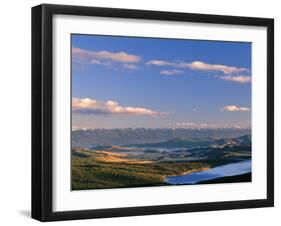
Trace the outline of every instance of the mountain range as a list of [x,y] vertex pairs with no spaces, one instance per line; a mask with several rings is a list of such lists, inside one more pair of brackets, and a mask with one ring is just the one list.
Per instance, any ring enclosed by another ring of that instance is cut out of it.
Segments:
[[192,138],[186,138],[188,139],[178,138],[169,140],[162,142],[153,143],[149,143],[133,145],[133,146],[140,147],[147,147],[168,148],[182,148],[201,147],[205,147],[209,146],[211,148],[218,148],[244,146],[251,146],[251,135],[246,135],[235,138],[216,138],[212,137]]
[[[251,129],[245,128],[233,128],[205,129],[186,129],[182,128],[174,129],[167,128],[161,129],[155,129],[139,128],[135,129],[129,128],[124,129],[104,129],[72,130],[72,147],[91,147],[99,145],[138,145],[143,144],[165,142],[173,140],[176,142],[181,142],[181,140],[189,140],[191,146],[193,142],[199,141],[206,145],[212,144],[214,139],[217,141],[217,145],[219,145],[219,139],[224,139],[242,136],[246,135],[251,133]],[[225,140],[221,140],[222,144],[221,145],[225,143]]]

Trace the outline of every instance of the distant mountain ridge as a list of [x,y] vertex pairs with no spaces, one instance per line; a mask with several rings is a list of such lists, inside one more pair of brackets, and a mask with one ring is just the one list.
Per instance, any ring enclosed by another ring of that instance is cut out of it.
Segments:
[[247,134],[249,135],[240,136],[235,138],[217,138],[211,137],[193,138],[189,138],[185,139],[179,138],[168,140],[163,142],[151,143],[137,144],[134,146],[139,147],[148,147],[169,148],[183,148],[200,147],[204,147],[209,146],[213,148],[235,147],[238,146],[250,146],[251,144],[251,135]]
[[167,128],[161,129],[151,129],[141,128],[133,129],[127,128],[129,129],[102,129],[76,130],[72,131],[72,147],[90,147],[98,145],[132,145],[137,144],[156,143],[163,142],[171,140],[176,139],[180,142],[181,139],[189,139],[191,143],[192,140],[205,139],[205,140],[201,142],[206,142],[206,146],[212,139],[224,139],[242,136],[246,135],[251,134],[251,129],[245,128],[242,129],[238,128],[203,129],[182,129],[184,128],[174,129]]

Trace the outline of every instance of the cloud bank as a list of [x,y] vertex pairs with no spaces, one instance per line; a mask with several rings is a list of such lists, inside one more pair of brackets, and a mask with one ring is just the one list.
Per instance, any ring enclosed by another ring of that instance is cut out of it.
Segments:
[[169,61],[157,60],[151,60],[145,63],[148,65],[163,66],[170,66],[179,67],[179,64],[174,62]]
[[225,74],[230,74],[242,72],[246,72],[249,70],[245,68],[243,68],[230,66],[217,64],[210,64],[200,61],[194,61],[190,63],[181,62],[177,62],[158,60],[153,60],[146,62],[147,65],[162,66],[170,66],[180,68],[186,68],[194,70],[209,71],[217,71],[221,72]]
[[244,68],[235,67],[231,66],[216,64],[210,64],[199,61],[194,61],[194,62],[186,64],[186,68],[187,67],[194,70],[211,71],[219,71],[225,74],[230,74],[242,72],[248,71],[248,69]]
[[[229,82],[233,82],[242,84],[246,84],[251,82],[251,76],[246,74],[250,73],[247,68],[218,64],[210,64],[205,62],[199,61],[188,62],[178,61],[170,61],[155,59],[146,62],[146,65],[149,65],[161,67],[170,67],[175,68],[170,70],[160,70],[160,74],[165,75],[175,75],[182,74],[184,69],[208,72],[215,72],[220,74],[215,76],[215,77]],[[80,48],[72,47],[72,57],[73,63],[82,64],[94,64],[108,66],[117,65],[122,68],[128,70],[134,70],[138,68],[138,65],[142,57],[136,55],[130,54],[123,51],[119,52],[112,52],[104,50],[100,51],[92,51]]]
[[73,47],[72,48],[72,58],[74,63],[94,64],[105,65],[110,65],[114,63],[118,63],[125,68],[132,69],[134,69],[136,63],[137,63],[141,60],[140,56],[129,54],[123,51],[119,52],[113,52],[102,50],[104,51],[91,51],[79,48]]
[[124,107],[119,105],[119,103],[111,100],[105,101],[105,102],[92,99],[88,98],[73,98],[72,101],[72,111],[75,113],[85,114],[104,115],[135,115],[152,116],[156,116],[154,117],[166,115],[166,113],[159,112],[149,109],[141,107]]
[[246,123],[244,122],[228,124],[213,124],[207,123],[189,122],[178,122],[174,123],[168,123],[168,128],[177,129],[181,128],[182,129],[228,129],[234,129],[232,128],[239,129],[246,129],[251,128],[251,123],[246,122]]
[[220,110],[222,111],[235,112],[239,111],[241,112],[245,112],[250,111],[250,108],[244,107],[240,107],[233,105],[227,105],[229,106],[225,106]]
[[243,84],[248,83],[252,82],[251,81],[251,77],[249,76],[242,75],[236,76],[226,75],[228,76],[220,76],[220,79],[222,79],[226,81],[234,82]]
[[[218,72],[224,74],[220,76],[217,77],[226,81],[239,83],[242,84],[250,83],[252,78],[248,75],[241,75],[242,71],[244,73],[248,73],[249,71],[247,68],[230,66],[226,65],[216,64],[211,64],[200,61],[194,61],[189,63],[181,62],[166,61],[160,60],[151,60],[146,62],[147,65],[149,65],[167,67],[171,67],[185,69],[186,69],[209,72]],[[179,74],[179,70],[162,70],[161,69],[160,74],[169,75]]]

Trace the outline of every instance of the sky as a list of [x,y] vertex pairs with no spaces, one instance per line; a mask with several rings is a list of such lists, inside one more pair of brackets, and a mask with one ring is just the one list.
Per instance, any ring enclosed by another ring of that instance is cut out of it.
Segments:
[[198,40],[189,40],[131,37],[71,34],[72,60],[72,128],[104,128],[108,129],[113,128],[192,128],[251,127],[251,43]]

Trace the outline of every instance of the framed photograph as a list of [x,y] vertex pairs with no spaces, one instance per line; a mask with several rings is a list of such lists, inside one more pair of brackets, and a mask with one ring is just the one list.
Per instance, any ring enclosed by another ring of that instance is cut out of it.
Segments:
[[175,213],[184,212],[266,207],[274,206],[274,31],[274,19],[152,11],[43,4],[32,8],[32,217],[41,221],[47,221]]

